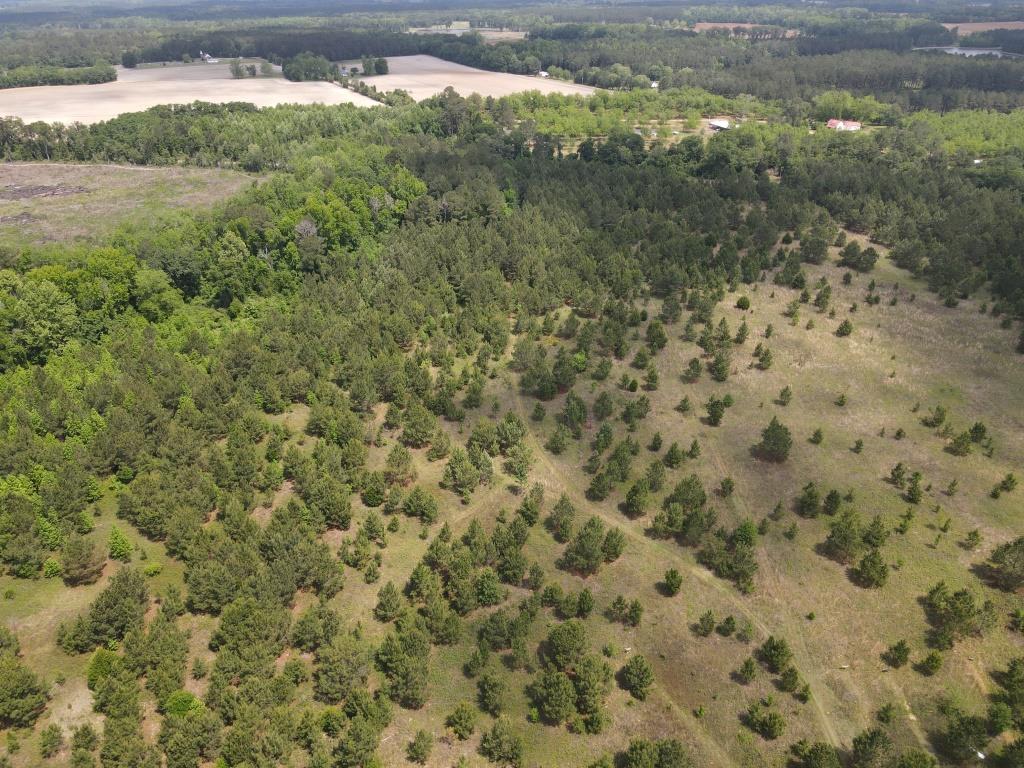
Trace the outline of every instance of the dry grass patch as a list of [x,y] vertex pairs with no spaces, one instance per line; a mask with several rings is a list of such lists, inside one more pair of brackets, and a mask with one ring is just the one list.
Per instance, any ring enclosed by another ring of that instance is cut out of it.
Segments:
[[254,181],[254,177],[233,171],[214,169],[77,164],[69,163],[0,163],[0,244],[15,247],[34,244],[87,242],[98,244],[122,224],[148,220],[159,212],[205,208],[227,199]]

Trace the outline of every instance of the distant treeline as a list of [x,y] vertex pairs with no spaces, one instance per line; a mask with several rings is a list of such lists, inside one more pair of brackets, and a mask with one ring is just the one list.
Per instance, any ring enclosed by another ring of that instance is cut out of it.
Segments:
[[1009,110],[1024,105],[1021,84],[1024,80],[1024,62],[1001,59],[971,59],[939,53],[900,53],[877,50],[873,51],[849,51],[832,55],[760,59],[744,65],[712,71],[682,71],[663,78],[665,85],[674,86],[696,85],[726,96],[747,93],[760,98],[787,101],[794,105],[800,100],[809,101],[824,89],[841,89],[900,105],[904,110],[931,109],[939,112],[965,108]]
[[[750,20],[776,31],[750,39],[722,33],[696,33],[686,27],[700,15],[691,8],[669,20],[639,18],[635,9],[629,23],[587,23],[588,13],[577,14],[575,23],[553,23],[561,14],[540,18],[523,11],[508,18],[532,21],[527,39],[495,45],[486,44],[479,35],[410,35],[396,30],[404,26],[393,19],[358,17],[314,27],[308,18],[292,22],[186,31],[171,26],[144,35],[124,29],[125,50],[139,63],[197,58],[201,50],[223,58],[259,57],[279,64],[309,53],[332,62],[424,53],[490,71],[530,74],[546,69],[554,77],[616,90],[680,87],[699,87],[730,98],[746,94],[786,104],[787,114],[796,119],[815,115],[815,98],[824,91],[840,90],[886,103],[896,112],[928,109],[941,112],[967,108],[1010,110],[1024,106],[1024,61],[984,60],[911,52],[912,47],[951,44],[955,36],[936,22],[920,18],[846,18],[826,9],[806,10],[734,8],[703,13],[705,19]],[[1024,34],[992,32],[982,41],[1024,49]],[[92,49],[89,36],[67,36],[68,45],[79,57]],[[34,54],[31,41],[20,37],[13,43],[19,60]],[[116,39],[105,32],[101,39],[108,48]],[[784,29],[800,30],[796,38],[783,36]],[[16,54],[3,50],[0,61]]]
[[366,56],[387,56],[410,55],[423,52],[429,38],[386,31],[330,28],[304,30],[269,28],[268,29],[212,32],[199,35],[176,35],[138,50],[139,62],[175,61],[187,56],[197,58],[201,50],[223,58],[263,58],[279,63],[309,51],[333,61],[362,58]]
[[804,29],[805,33],[794,42],[797,52],[802,55],[832,54],[850,50],[879,49],[894,51],[907,51],[914,47],[950,45],[956,42],[955,34],[938,23],[915,20],[901,23],[887,19],[879,20],[822,24],[813,24]]
[[[779,228],[791,228],[808,219],[808,202],[825,209],[836,222],[890,247],[895,263],[928,279],[930,286],[952,304],[989,283],[1001,310],[1024,317],[1024,261],[1017,246],[1024,234],[1024,171],[1017,119],[1012,115],[985,115],[984,130],[1000,137],[993,146],[978,145],[974,126],[975,113],[902,121],[890,129],[859,135],[844,135],[773,123],[751,123],[717,136],[706,146],[698,136],[684,140],[670,150],[647,150],[641,137],[623,130],[589,143],[590,154],[610,164],[603,194],[574,201],[597,220],[627,209],[632,197],[611,203],[608,194],[626,168],[640,164],[654,168],[664,162],[705,179],[729,200],[766,200]],[[0,120],[0,157],[7,159],[52,159],[161,164],[236,165],[251,171],[287,169],[296,162],[296,147],[303,142],[339,137],[361,129],[394,129],[417,135],[481,137],[501,146],[497,156],[517,157],[529,152],[550,157],[560,153],[557,136],[530,132],[531,110],[539,117],[558,109],[567,123],[590,112],[591,101],[533,95],[510,99],[471,100],[448,93],[419,104],[399,105],[389,110],[365,110],[352,107],[286,107],[258,110],[249,105],[161,107],[91,126],[26,126],[14,119]],[[470,184],[448,199],[454,210],[500,210],[509,179],[482,190]],[[563,198],[574,187],[563,180],[578,165],[549,166]],[[761,253],[749,265],[727,264],[723,275],[739,269],[753,280],[764,266]],[[977,167],[971,161],[973,151],[993,151],[999,155]],[[703,212],[718,222],[721,211],[710,205]],[[442,158],[432,172],[445,175],[447,167]],[[554,192],[541,209],[550,210],[558,199]],[[534,180],[523,188],[540,195]],[[667,93],[650,95],[658,100],[671,98]],[[630,195],[647,190],[642,183]]]
[[0,89],[47,85],[71,85],[104,83],[116,80],[116,70],[107,64],[84,67],[23,66],[0,72]]
[[119,62],[124,51],[145,46],[148,42],[159,38],[159,33],[153,29],[142,30],[121,28],[104,29],[30,28],[8,29],[0,38],[0,70],[12,69],[28,66],[39,66],[77,68],[91,67],[99,63],[115,64]]
[[959,39],[959,45],[966,47],[996,47],[1012,53],[1024,54],[1024,29],[999,29],[974,33]]

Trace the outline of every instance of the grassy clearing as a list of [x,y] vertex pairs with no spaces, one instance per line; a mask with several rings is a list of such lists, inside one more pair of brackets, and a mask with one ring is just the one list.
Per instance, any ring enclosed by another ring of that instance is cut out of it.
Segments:
[[167,168],[55,163],[0,163],[0,247],[18,248],[33,245],[80,243],[98,243],[107,239],[120,225],[150,221],[165,217],[168,210],[206,208],[228,198],[253,181],[253,177],[235,171],[194,168]]

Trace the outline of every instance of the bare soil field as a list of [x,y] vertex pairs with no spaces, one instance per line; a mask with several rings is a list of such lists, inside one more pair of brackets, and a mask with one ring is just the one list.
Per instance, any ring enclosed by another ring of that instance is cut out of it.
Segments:
[[94,85],[44,86],[0,90],[0,116],[15,116],[26,122],[95,123],[126,113],[140,111],[162,104],[184,104],[200,101],[217,103],[248,102],[262,108],[286,104],[337,104],[350,103],[366,107],[379,104],[369,98],[327,82],[291,82],[278,77],[264,77],[236,80],[231,77],[228,63],[214,64],[195,63],[125,69],[118,67],[118,79],[113,82]]
[[[593,87],[557,80],[529,76],[486,71],[466,66],[427,55],[388,57],[389,74],[363,78],[380,91],[405,90],[417,101],[430,98],[450,86],[463,96],[477,93],[483,96],[500,97],[528,91],[539,91],[544,94],[557,93],[569,95],[590,95],[598,90]],[[344,63],[358,66],[358,62]]]
[[1024,29],[1024,21],[1003,21],[1001,22],[969,22],[943,23],[944,27],[949,30],[956,29],[958,36],[963,36],[975,33],[996,30],[1019,30]]
[[252,177],[234,171],[192,168],[155,168],[46,163],[0,163],[0,245],[15,245],[87,241],[105,235],[130,218],[144,218],[148,210],[204,207],[230,196],[252,181]]

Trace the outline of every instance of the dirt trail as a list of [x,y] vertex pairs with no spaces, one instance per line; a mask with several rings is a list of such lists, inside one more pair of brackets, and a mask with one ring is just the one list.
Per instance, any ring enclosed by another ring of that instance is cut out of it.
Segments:
[[909,702],[901,686],[890,678],[889,682],[889,686],[904,708],[907,714],[906,720],[909,728],[923,749],[928,750],[930,746],[927,736],[922,728],[918,719],[913,712]]

